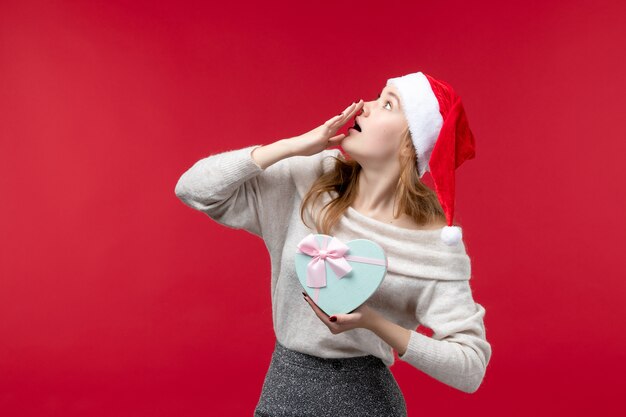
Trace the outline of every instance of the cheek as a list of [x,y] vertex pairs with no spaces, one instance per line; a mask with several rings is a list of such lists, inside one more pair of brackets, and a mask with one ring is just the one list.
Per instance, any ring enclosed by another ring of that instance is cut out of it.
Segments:
[[387,147],[389,143],[388,138],[381,134],[379,134],[372,138],[370,141],[371,146],[379,150],[381,150]]
[[392,127],[388,126],[381,126],[376,132],[372,132],[371,139],[371,144],[380,148],[389,148],[394,146],[395,138],[399,135]]
[[380,158],[385,159],[390,157],[396,153],[396,147],[393,142],[392,138],[386,136],[382,134],[378,134],[378,135],[368,138],[366,147],[367,149],[367,153],[372,157]]

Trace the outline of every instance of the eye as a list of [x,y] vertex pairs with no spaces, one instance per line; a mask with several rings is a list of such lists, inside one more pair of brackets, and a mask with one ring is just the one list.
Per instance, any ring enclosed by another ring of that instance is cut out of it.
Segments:
[[[391,104],[391,103],[390,101],[386,101],[384,106],[382,107],[384,107],[388,104],[392,105]],[[377,99],[380,99],[381,95],[382,94],[378,94]]]

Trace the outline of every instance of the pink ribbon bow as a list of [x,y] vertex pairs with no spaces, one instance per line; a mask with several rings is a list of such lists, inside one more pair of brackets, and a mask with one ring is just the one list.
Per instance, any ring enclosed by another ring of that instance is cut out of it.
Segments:
[[324,237],[322,249],[319,247],[318,242],[314,234],[309,234],[297,245],[300,253],[303,253],[312,257],[311,261],[307,264],[307,286],[314,288],[326,287],[326,271],[325,262],[328,261],[331,268],[338,278],[341,278],[352,270],[344,255],[349,249],[349,247],[333,236],[330,240]]

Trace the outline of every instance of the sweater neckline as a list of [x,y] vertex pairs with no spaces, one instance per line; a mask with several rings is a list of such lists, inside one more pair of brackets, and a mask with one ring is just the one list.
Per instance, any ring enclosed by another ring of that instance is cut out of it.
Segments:
[[398,226],[386,223],[375,219],[365,215],[361,213],[349,205],[346,210],[351,214],[365,222],[382,229],[385,229],[391,232],[399,233],[404,234],[408,236],[433,236],[439,234],[441,234],[443,227],[434,229],[411,229]]

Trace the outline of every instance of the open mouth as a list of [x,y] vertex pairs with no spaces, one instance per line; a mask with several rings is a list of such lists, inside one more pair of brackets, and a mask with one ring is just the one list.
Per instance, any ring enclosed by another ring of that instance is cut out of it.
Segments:
[[354,125],[350,128],[352,128],[360,132],[362,131],[360,126],[359,125],[356,121],[356,117],[354,123]]

